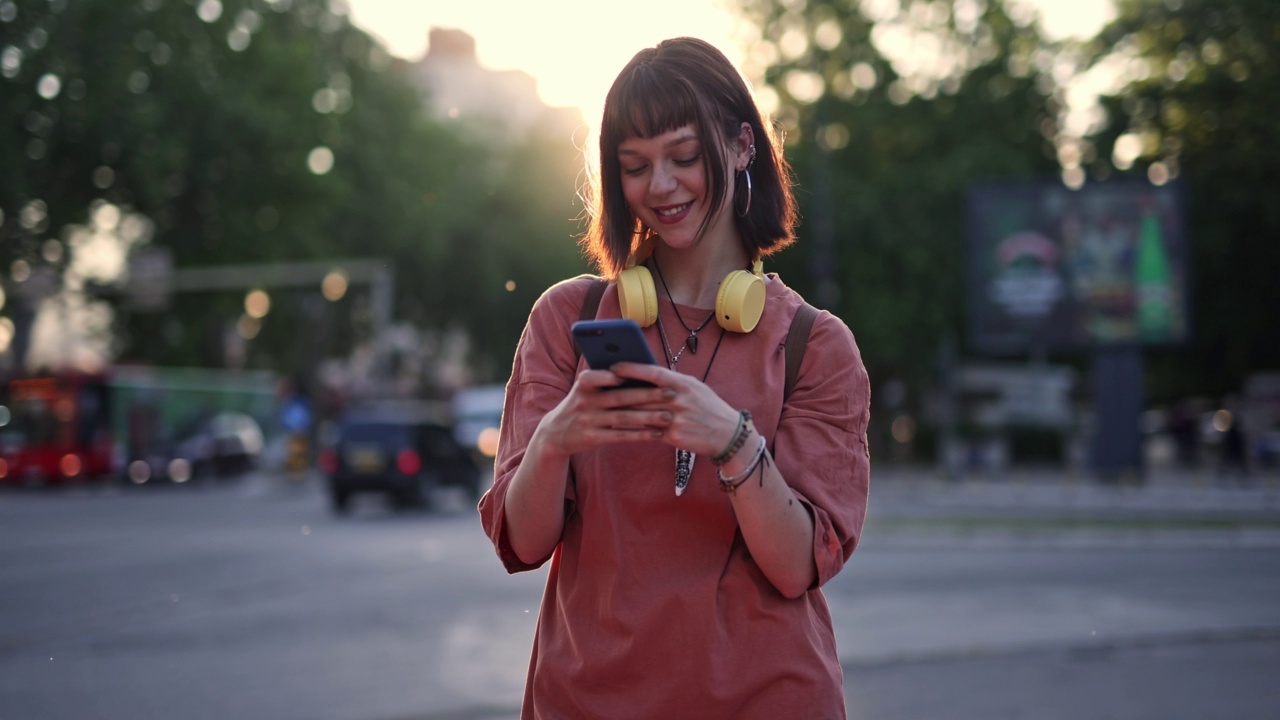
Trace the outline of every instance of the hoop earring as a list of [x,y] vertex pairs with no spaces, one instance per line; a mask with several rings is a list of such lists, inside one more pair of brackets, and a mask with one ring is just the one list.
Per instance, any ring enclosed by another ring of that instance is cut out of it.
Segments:
[[[746,178],[746,208],[742,208],[741,213],[737,213],[737,217],[744,218],[751,210],[751,165],[755,165],[755,142],[751,143],[751,155],[746,163],[746,167],[742,169],[742,173]],[[733,204],[737,205],[736,198]]]

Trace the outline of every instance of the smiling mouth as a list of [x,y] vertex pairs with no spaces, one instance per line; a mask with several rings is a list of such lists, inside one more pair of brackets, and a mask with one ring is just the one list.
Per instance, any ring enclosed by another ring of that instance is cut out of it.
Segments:
[[665,217],[671,217],[679,214],[690,208],[692,205],[692,201],[684,204],[667,208],[655,208],[655,212],[660,216]]

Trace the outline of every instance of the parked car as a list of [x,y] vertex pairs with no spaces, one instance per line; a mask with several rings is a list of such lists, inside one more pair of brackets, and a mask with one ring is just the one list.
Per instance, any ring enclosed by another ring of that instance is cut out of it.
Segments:
[[433,492],[439,487],[460,487],[474,499],[479,498],[481,473],[470,453],[454,437],[452,424],[445,415],[430,406],[403,404],[354,410],[339,421],[335,441],[320,452],[319,465],[327,480],[332,510],[339,513],[347,512],[352,495],[360,493],[378,493],[389,495],[396,506],[430,508]]
[[247,414],[235,412],[219,412],[199,419],[170,441],[153,443],[125,461],[125,475],[130,482],[138,485],[154,481],[167,481],[183,483],[195,478],[208,476],[227,477],[241,474],[257,467],[265,446],[263,433],[257,421]]
[[478,386],[459,390],[452,399],[452,409],[456,422],[454,433],[459,442],[486,461],[492,459],[496,453],[501,419],[504,404],[505,386],[500,384]]
[[203,471],[210,471],[219,476],[233,475],[245,472],[255,467],[264,449],[264,438],[259,424],[246,413],[224,412],[213,415],[198,425],[196,431],[183,439],[178,446],[178,454],[190,460],[198,475]]

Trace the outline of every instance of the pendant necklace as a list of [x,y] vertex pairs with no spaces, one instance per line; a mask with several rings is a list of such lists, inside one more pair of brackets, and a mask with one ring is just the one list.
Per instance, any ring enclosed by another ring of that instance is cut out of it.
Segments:
[[652,257],[654,268],[673,307],[676,311],[677,319],[688,334],[684,343],[675,355],[667,354],[671,359],[670,364],[674,366],[686,348],[692,353],[696,355],[698,346],[697,333],[704,329],[715,314],[714,308],[696,328],[690,328],[684,321],[674,301],[660,269],[656,257]]
[[[675,493],[678,497],[683,493],[687,486],[691,477],[696,457],[695,453],[687,450],[677,448],[676,453],[675,478]],[[669,369],[673,369],[684,350],[683,346],[680,352],[673,356],[666,335],[660,312],[657,317],[657,322],[664,353],[664,358],[667,362]],[[722,328],[711,357],[701,379],[705,383],[715,358],[726,333]],[[673,304],[678,317],[679,311]]]

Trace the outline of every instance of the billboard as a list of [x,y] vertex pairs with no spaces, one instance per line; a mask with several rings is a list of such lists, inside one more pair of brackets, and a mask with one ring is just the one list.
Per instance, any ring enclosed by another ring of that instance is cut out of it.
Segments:
[[1035,348],[1075,350],[1102,347],[1181,344],[1189,338],[1189,248],[1181,190],[1177,184],[1158,186],[1132,180],[1090,184],[1076,191],[1056,183],[1030,183],[978,186],[969,193],[967,300],[969,342],[974,350],[991,354],[1020,354]]

